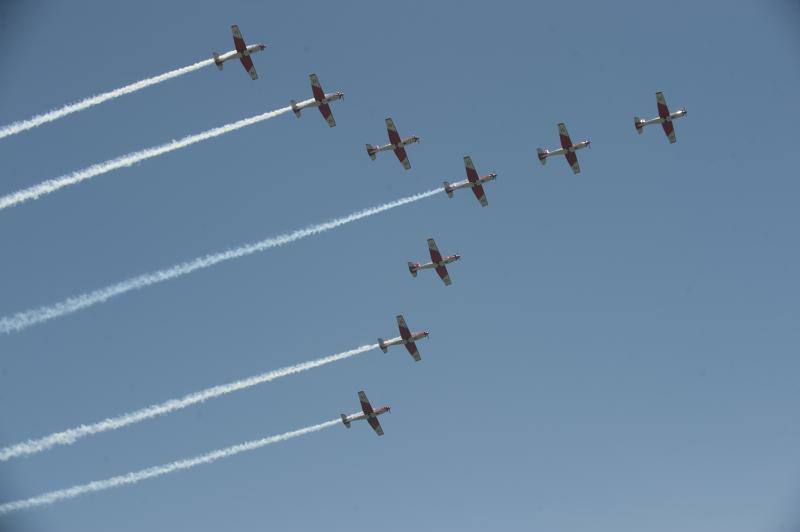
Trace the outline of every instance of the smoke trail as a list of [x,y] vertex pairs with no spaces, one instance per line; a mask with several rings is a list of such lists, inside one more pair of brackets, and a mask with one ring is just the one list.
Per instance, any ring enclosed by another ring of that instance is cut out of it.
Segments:
[[168,474],[176,471],[188,469],[203,464],[209,463],[244,452],[254,450],[272,444],[322,430],[341,422],[337,418],[320,424],[266,438],[251,441],[207,453],[203,455],[110,478],[47,493],[26,499],[0,504],[0,515],[50,504],[65,499],[73,498],[86,493],[95,492],[136,483],[143,480]]
[[0,333],[7,333],[19,331],[40,323],[51,320],[106,301],[116,296],[189,274],[197,270],[208,268],[222,262],[250,255],[254,253],[285,245],[301,239],[323,233],[349,223],[404,205],[415,202],[442,192],[444,188],[436,188],[429,191],[406,197],[323,223],[218,253],[196,258],[169,268],[131,278],[115,284],[87,293],[72,297],[60,302],[0,318]]
[[134,152],[76,171],[0,197],[0,210],[49,194],[65,187],[120,168],[130,166],[136,163],[204,141],[280,115],[290,111],[292,107],[287,107],[241,120],[200,133],[154,147]]
[[182,68],[176,69],[163,74],[133,83],[111,91],[90,97],[75,103],[66,105],[23,121],[18,121],[0,128],[0,139],[19,133],[58,119],[68,115],[100,104],[111,99],[119,97],[194,71],[213,64],[213,59],[207,59]]
[[377,344],[360,346],[355,349],[326,357],[283,368],[222,385],[212,387],[174,399],[92,424],[83,425],[34,440],[30,440],[0,449],[0,461],[6,461],[11,458],[39,453],[58,445],[68,445],[83,437],[117,429],[155,417],[183,409],[198,403],[244,389],[351,357],[378,348]]

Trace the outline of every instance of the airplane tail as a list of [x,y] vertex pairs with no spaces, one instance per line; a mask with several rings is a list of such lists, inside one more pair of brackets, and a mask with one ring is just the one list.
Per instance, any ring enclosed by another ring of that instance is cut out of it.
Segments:
[[213,52],[213,58],[215,63],[217,67],[220,71],[224,69],[223,68],[224,63],[220,60],[219,53],[217,52]]
[[541,148],[537,148],[537,155],[539,160],[542,165],[546,165],[546,160],[550,152],[546,149]]
[[413,277],[417,277],[417,272],[419,267],[419,263],[409,262],[408,263],[408,268],[410,272]]
[[385,340],[382,338],[378,338],[378,345],[380,349],[381,349],[383,353],[387,353],[388,352],[388,348],[385,344]]
[[375,161],[377,151],[375,146],[368,144],[366,144],[366,150],[371,160]]
[[297,102],[294,100],[290,100],[290,102],[292,110],[297,118],[300,118],[301,114],[301,110],[297,106]]
[[343,424],[348,428],[352,427],[351,426],[351,422],[347,420],[347,416],[344,414],[340,414]]
[[634,125],[638,134],[642,134],[643,130],[643,120],[637,116],[635,117],[634,118]]
[[453,190],[450,185],[449,181],[444,181],[443,188],[444,186],[444,191],[447,193],[448,197],[452,198],[453,196]]

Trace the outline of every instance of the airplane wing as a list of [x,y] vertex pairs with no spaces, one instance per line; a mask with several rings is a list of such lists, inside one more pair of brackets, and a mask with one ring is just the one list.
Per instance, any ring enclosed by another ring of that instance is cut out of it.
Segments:
[[249,74],[252,80],[256,80],[258,77],[257,73],[252,60],[249,56],[241,56],[240,60],[242,64],[245,69]]
[[573,152],[566,152],[565,156],[575,175],[576,174],[580,173],[580,168],[576,154]]
[[334,119],[330,108],[328,104],[323,104],[318,107],[322,115],[325,119],[330,127],[335,127],[336,123]]
[[394,124],[392,119],[390,117],[385,119],[388,135],[390,142],[395,145],[399,144],[401,141],[401,139]]
[[475,183],[479,182],[479,177],[470,156],[465,156],[464,159],[467,177],[470,183]]
[[368,422],[373,429],[377,434],[379,436],[385,435],[384,434],[384,432],[381,426],[377,417],[370,417],[366,419],[368,420]]
[[410,329],[408,328],[407,324],[402,315],[399,315],[396,317],[399,330],[402,338],[405,339],[410,337],[411,335]]
[[418,362],[422,359],[419,353],[415,343],[414,342],[410,342],[404,345],[406,346],[406,347],[409,352],[414,359],[414,360]]
[[451,283],[451,279],[450,279],[448,271],[445,266],[438,266],[435,270],[440,277],[443,281],[446,286],[449,286]]
[[231,28],[235,47],[238,53],[243,53],[246,49],[246,44],[243,38],[239,29],[238,25],[232,25]]
[[312,88],[312,92],[315,99],[319,102],[324,101],[325,95],[320,83],[316,74],[310,74],[309,78],[311,82]]
[[396,156],[406,170],[410,169],[411,167],[410,163],[408,159],[406,151],[404,147],[400,147],[393,150]]
[[572,147],[572,142],[564,123],[559,123],[558,126],[561,146],[565,149],[568,149]]
[[364,391],[359,391],[358,394],[359,400],[361,404],[362,412],[367,415],[371,414],[373,413],[373,409]]
[[670,143],[676,143],[676,137],[673,124],[671,121],[666,121],[662,123],[662,127],[669,140]]
[[472,191],[483,207],[488,206],[488,202],[486,198],[484,190],[482,185],[476,185],[471,187]]
[[431,258],[434,263],[438,263],[442,261],[442,257],[435,242],[433,238],[429,238],[427,241]]
[[657,92],[656,95],[657,102],[658,112],[660,118],[666,118],[670,115],[669,110],[663,94],[663,92]]

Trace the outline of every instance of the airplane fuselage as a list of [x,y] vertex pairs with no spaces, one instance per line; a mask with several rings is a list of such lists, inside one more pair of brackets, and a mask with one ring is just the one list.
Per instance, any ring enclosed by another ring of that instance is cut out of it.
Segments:
[[214,54],[214,60],[217,66],[221,66],[225,61],[232,59],[236,59],[256,53],[264,50],[266,46],[260,43],[256,44],[248,45],[243,52],[239,53],[236,49],[222,54]]
[[444,257],[443,256],[443,260],[439,262],[430,262],[422,264],[416,264],[415,267],[416,270],[432,269],[449,264],[456,261],[460,259],[460,255],[452,255]]
[[381,348],[384,349],[394,345],[403,345],[417,341],[428,337],[429,333],[426,331],[420,331],[422,332],[411,333],[409,337],[405,338],[401,337],[397,337],[392,339],[382,341]]
[[403,147],[407,145],[419,142],[419,137],[413,136],[402,139],[400,143],[396,144],[391,143],[374,147],[372,151],[376,153],[379,152],[388,151]]
[[574,144],[568,148],[561,148],[554,150],[547,150],[546,153],[547,156],[565,155],[567,153],[573,153],[578,150],[588,147],[591,141],[585,140]]
[[477,186],[496,179],[497,175],[496,173],[490,173],[490,174],[479,177],[478,181],[474,183],[468,180],[469,179],[454,183],[448,183],[446,190],[449,194],[453,191],[458,189]]
[[674,120],[685,116],[687,113],[686,109],[684,108],[669,114],[668,117],[663,117],[658,116],[649,120],[639,120],[639,126],[644,126],[654,124],[661,124],[666,122],[670,122]]
[[390,407],[387,405],[374,410],[372,414],[365,414],[363,411],[344,416],[342,416],[342,420],[345,425],[349,428],[349,426],[353,421],[364,420],[371,418],[376,418],[381,415],[389,411],[390,411]]
[[291,108],[299,118],[301,110],[311,107],[318,107],[324,104],[327,104],[343,98],[343,92],[336,92],[334,93],[326,93],[323,100],[319,101],[313,98],[299,102],[291,101]]

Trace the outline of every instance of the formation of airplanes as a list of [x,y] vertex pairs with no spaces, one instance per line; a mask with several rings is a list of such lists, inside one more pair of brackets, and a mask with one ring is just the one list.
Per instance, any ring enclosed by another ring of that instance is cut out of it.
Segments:
[[[316,74],[309,74],[313,98],[299,102],[291,100],[291,109],[299,119],[302,109],[316,107],[331,128],[336,125],[330,106],[332,102],[342,99],[344,94],[340,92],[325,93]],[[264,50],[266,46],[262,43],[247,45],[237,25],[231,26],[235,49],[223,54],[213,52],[213,60],[221,71],[225,62],[237,57],[253,81],[259,78],[250,55]],[[498,178],[494,171],[484,175],[478,173],[470,156],[463,156],[467,179],[453,183],[444,180],[443,189],[451,199],[456,190],[469,187],[483,208],[489,205],[483,185]],[[389,143],[382,145],[366,144],[367,155],[374,161],[378,153],[392,150],[406,171],[412,168],[405,147],[420,141],[418,136],[401,137],[391,117],[387,117],[385,121]],[[537,148],[537,158],[544,166],[550,156],[563,155],[575,175],[581,172],[576,152],[591,145],[588,139],[573,143],[564,123],[557,123],[561,148],[554,149]],[[640,135],[646,126],[660,123],[671,144],[677,142],[673,122],[687,115],[685,107],[670,113],[663,92],[656,92],[658,116],[647,121],[634,116],[634,127]],[[434,269],[446,286],[453,284],[446,266],[462,258],[459,254],[442,256],[433,238],[427,238],[431,262],[407,262],[408,270],[415,278],[420,270]],[[379,337],[377,346],[386,354],[390,346],[403,345],[416,362],[422,360],[415,342],[429,336],[428,331],[412,332],[401,314],[396,319],[400,336],[386,340]],[[341,414],[342,423],[349,429],[354,421],[365,420],[380,437],[385,433],[377,417],[390,411],[390,406],[373,407],[363,390],[358,392],[361,411],[349,415]]]

